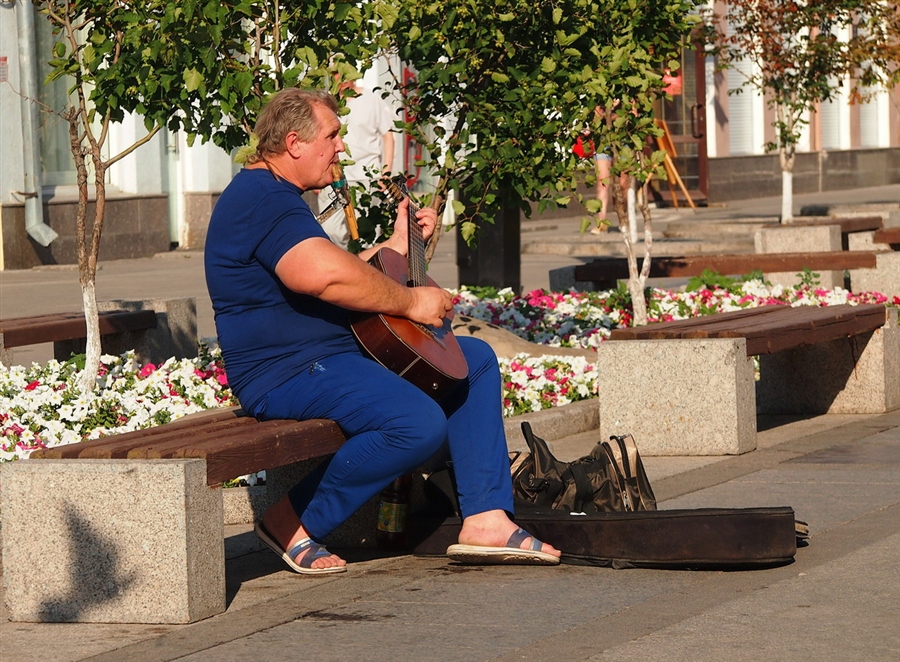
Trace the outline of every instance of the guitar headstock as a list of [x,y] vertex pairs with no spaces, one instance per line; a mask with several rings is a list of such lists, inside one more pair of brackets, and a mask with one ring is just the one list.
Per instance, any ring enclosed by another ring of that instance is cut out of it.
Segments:
[[383,181],[384,189],[395,201],[399,202],[411,196],[406,183],[406,178],[402,175],[398,175],[390,179],[386,178]]

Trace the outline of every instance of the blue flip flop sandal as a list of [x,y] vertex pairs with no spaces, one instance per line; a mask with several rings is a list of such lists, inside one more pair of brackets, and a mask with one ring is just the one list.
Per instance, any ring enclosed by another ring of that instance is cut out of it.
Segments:
[[[312,563],[320,558],[332,555],[325,547],[309,538],[301,539],[286,552],[260,521],[256,523],[254,530],[259,539],[285,561],[292,569],[301,574],[320,575],[346,572],[346,566],[337,566],[325,568],[311,568]],[[297,563],[295,559],[307,550],[311,550]]]
[[[474,545],[454,544],[447,548],[446,555],[452,560],[467,564],[517,564],[540,565],[556,565],[560,563],[560,558],[541,551],[542,542],[519,527],[510,537],[504,547],[478,546]],[[528,548],[520,548],[521,543],[530,537],[532,541]]]

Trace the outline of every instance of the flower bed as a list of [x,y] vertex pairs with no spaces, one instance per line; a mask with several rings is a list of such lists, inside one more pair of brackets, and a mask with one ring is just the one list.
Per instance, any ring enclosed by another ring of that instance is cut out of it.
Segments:
[[[201,343],[199,358],[191,360],[170,360],[159,366],[137,364],[132,353],[103,357],[97,392],[88,398],[75,389],[79,367],[76,361],[61,363],[52,361],[45,365],[0,367],[0,462],[27,456],[33,450],[163,424],[187,414],[211,408],[236,404],[230,391],[218,348],[214,342]],[[518,297],[509,290],[487,293],[463,289],[456,294],[456,311],[497,325],[530,341],[548,345],[548,355],[538,358],[519,357],[501,361],[504,416],[510,416],[565,404],[597,395],[596,367],[585,358],[553,356],[552,346],[594,347],[607,338],[611,329],[630,323],[631,313],[625,292],[551,293],[539,290]],[[811,287],[789,288],[767,286],[757,279],[681,293],[653,289],[648,299],[651,321],[668,320],[762,305],[831,305],[845,303],[900,303],[876,293],[855,295],[840,289],[829,291]]]

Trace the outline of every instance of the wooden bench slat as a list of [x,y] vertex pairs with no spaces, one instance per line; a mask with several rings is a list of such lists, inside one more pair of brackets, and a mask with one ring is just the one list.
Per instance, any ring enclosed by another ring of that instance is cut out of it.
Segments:
[[183,448],[200,448],[215,447],[219,444],[228,443],[228,439],[247,439],[254,435],[266,436],[275,434],[279,428],[286,428],[298,425],[297,421],[280,419],[260,422],[253,418],[249,417],[235,420],[224,425],[220,422],[192,430],[188,430],[176,435],[168,435],[147,440],[143,443],[134,443],[129,446],[124,457],[131,459],[157,459],[171,457],[179,457],[178,451]]
[[213,486],[238,476],[335,453],[346,440],[339,426],[331,420],[319,419],[305,421],[283,420],[260,421],[245,415],[238,407],[219,410],[210,410],[191,415],[169,424],[89,441],[35,451],[30,457],[37,459],[140,459],[201,458],[207,461],[207,484]]
[[121,443],[126,443],[130,440],[147,439],[157,436],[173,434],[181,430],[194,428],[222,420],[231,420],[245,415],[239,407],[229,407],[202,411],[188,415],[165,425],[142,429],[92,440],[37,450],[30,454],[30,458],[41,459],[74,459],[80,457],[82,453],[89,452],[97,453],[96,457],[103,457],[101,449],[108,446],[114,447]]
[[687,332],[702,330],[711,334],[723,330],[735,330],[743,334],[776,333],[783,328],[803,327],[811,329],[821,324],[829,324],[836,320],[855,319],[861,314],[854,306],[843,305],[826,307],[773,305],[763,307],[767,314],[740,319],[723,319],[718,315],[713,315],[703,318],[696,318],[701,322],[685,328]]
[[[625,340],[643,338],[654,338],[653,334],[659,334],[659,338],[664,338],[666,333],[674,332],[682,328],[689,328],[695,326],[702,320],[707,320],[707,316],[662,322],[658,322],[639,327],[626,327],[614,329],[610,332],[609,340]],[[736,320],[772,313],[769,309],[777,306],[761,306],[715,314],[723,319]]]
[[877,231],[883,227],[883,220],[881,216],[867,216],[865,217],[848,217],[830,218],[800,219],[794,218],[789,224],[772,226],[775,227],[785,227],[810,226],[837,225],[840,227],[842,234],[846,234],[869,231]]
[[[0,331],[3,335],[4,346],[10,348],[52,342],[77,339],[86,337],[86,325],[83,313],[59,313],[31,317],[0,320]],[[100,335],[104,335],[155,328],[157,324],[156,313],[150,309],[140,311],[107,311],[99,313]]]
[[[649,276],[653,278],[700,276],[706,268],[725,275],[744,275],[758,270],[766,273],[789,272],[799,272],[806,268],[813,270],[844,270],[876,267],[877,251],[834,251],[830,252],[749,254],[679,256],[661,256],[652,258]],[[618,257],[606,257],[575,266],[575,281],[601,282],[628,278],[627,259]]]
[[634,339],[686,339],[743,337],[747,339],[747,356],[765,354],[861,334],[877,329],[884,325],[886,318],[885,306],[878,304],[866,304],[855,306],[844,304],[830,307],[800,306],[795,308],[775,305],[757,308],[758,314],[734,315],[745,311],[737,311],[673,322],[651,324],[626,330],[614,330],[609,337],[611,341]]
[[900,244],[900,227],[893,227],[877,230],[874,234],[874,243],[895,244]]
[[[257,422],[252,418],[246,417],[227,420],[218,420],[203,426],[173,431],[164,429],[166,426],[160,426],[164,431],[163,433],[142,438],[138,437],[101,446],[92,446],[84,449],[77,457],[84,459],[119,459],[132,458],[135,452],[140,453],[142,449],[169,444],[183,445],[194,443],[210,435],[220,436],[234,433],[239,434],[243,431],[254,426]],[[148,428],[152,430],[157,428]]]
[[872,331],[884,325],[886,313],[882,310],[874,313],[866,313],[858,315],[849,314],[838,314],[832,317],[812,316],[803,310],[804,315],[789,320],[771,320],[766,324],[761,324],[750,328],[721,333],[718,337],[745,337],[747,341],[747,356],[776,353],[775,352],[851,337]]
[[[312,420],[302,422],[305,425],[279,429],[273,437],[262,438],[256,446],[246,442],[242,445],[224,445],[220,448],[206,453],[207,471],[207,484],[214,485],[239,476],[263,470],[284,466],[309,459],[333,454],[342,446],[346,439],[337,424],[328,420]],[[199,449],[186,449],[188,457]]]

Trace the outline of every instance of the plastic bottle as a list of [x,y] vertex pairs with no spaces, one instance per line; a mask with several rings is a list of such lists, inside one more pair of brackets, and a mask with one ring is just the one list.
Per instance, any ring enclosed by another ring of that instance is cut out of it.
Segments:
[[408,545],[407,523],[409,507],[409,497],[412,477],[409,473],[395,479],[381,494],[376,534],[376,542],[379,548],[385,550],[405,550]]

